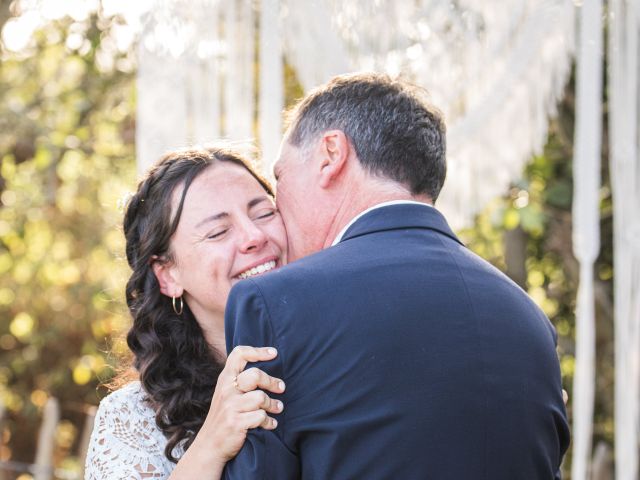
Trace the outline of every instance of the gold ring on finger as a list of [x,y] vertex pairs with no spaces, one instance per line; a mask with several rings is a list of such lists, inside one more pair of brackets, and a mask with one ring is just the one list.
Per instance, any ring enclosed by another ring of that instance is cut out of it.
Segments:
[[235,376],[234,378],[233,385],[235,389],[242,393],[246,393],[240,389],[238,382],[238,376]]

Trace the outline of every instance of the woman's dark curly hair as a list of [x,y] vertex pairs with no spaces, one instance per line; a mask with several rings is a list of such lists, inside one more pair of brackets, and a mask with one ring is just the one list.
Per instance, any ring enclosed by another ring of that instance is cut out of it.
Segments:
[[[126,300],[134,322],[127,335],[127,343],[133,354],[133,363],[149,401],[156,411],[156,423],[168,439],[165,454],[170,461],[177,462],[173,454],[174,448],[181,443],[187,450],[200,429],[208,412],[217,380],[224,365],[224,353],[215,351],[206,341],[202,330],[186,302],[181,315],[175,313],[170,298],[162,294],[152,267],[154,261],[172,261],[171,239],[178,225],[187,191],[193,180],[208,167],[219,162],[229,162],[244,167],[269,194],[274,195],[270,185],[252,167],[249,162],[236,152],[223,148],[207,148],[171,152],[162,157],[139,184],[136,192],[128,202],[124,217],[124,232],[126,239],[126,256],[132,272],[126,286]],[[173,213],[171,203],[173,192],[181,185],[183,189],[178,208]]]

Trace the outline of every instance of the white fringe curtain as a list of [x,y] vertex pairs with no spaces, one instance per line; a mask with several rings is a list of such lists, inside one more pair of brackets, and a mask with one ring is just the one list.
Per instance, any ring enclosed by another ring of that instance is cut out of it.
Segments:
[[610,166],[614,214],[614,252],[615,342],[615,440],[616,480],[636,480],[638,476],[640,377],[640,146],[639,142],[640,90],[639,62],[640,20],[640,0],[609,0],[609,73],[609,112]]
[[[254,126],[254,14],[252,0],[156,0],[140,43],[138,90],[138,157],[141,171],[168,148],[223,137],[243,141],[258,136],[264,155],[264,168],[268,173],[275,158],[281,134],[280,113],[283,107],[281,48],[306,91],[336,74],[356,70],[379,70],[402,75],[428,88],[435,104],[444,111],[449,127],[449,175],[439,203],[455,229],[471,224],[474,214],[521,175],[522,167],[532,153],[539,152],[545,142],[548,116],[552,115],[570,70],[573,41],[574,6],[565,0],[486,0],[482,2],[433,0],[350,0],[261,0],[257,5],[260,10],[260,57],[264,63],[260,69],[259,127]],[[195,112],[207,110],[207,123],[200,122]],[[188,69],[188,65],[201,64],[200,70]],[[158,109],[172,115],[158,116]],[[225,99],[216,101],[222,90]],[[224,21],[220,25],[218,11]]]
[[593,267],[600,248],[600,211],[599,204],[602,120],[603,9],[602,0],[592,0],[584,3],[580,11],[580,39],[576,64],[576,114],[573,168],[574,191],[573,196],[573,248],[575,256],[580,264],[580,273],[576,313],[576,347],[574,385],[572,398],[573,410],[573,441],[572,478],[578,480],[590,478],[595,381],[595,324]]
[[[283,26],[284,45],[287,61],[292,65],[305,92],[325,82],[333,76],[354,70],[344,43],[333,26],[332,14],[325,0],[296,1],[292,0],[282,0],[285,4]],[[345,2],[343,8],[348,9],[351,2]]]
[[284,107],[284,94],[282,38],[280,20],[279,0],[263,0],[261,7],[260,20],[260,70],[259,129],[259,136],[262,153],[262,161],[266,175],[270,178],[272,173],[269,167],[275,162],[278,152],[282,130],[282,123],[281,114]]
[[144,21],[138,48],[136,153],[139,174],[143,172],[167,150],[205,143],[222,138],[238,142],[238,147],[243,149],[254,136],[255,102],[254,98],[255,34],[254,8],[252,0],[155,0]]
[[[254,107],[254,100],[255,28],[253,9],[251,1],[243,0],[228,0],[219,3],[224,9],[224,18],[223,29],[226,41],[224,89],[225,94],[224,113],[224,136],[230,139],[249,140],[253,137]],[[209,16],[207,12],[203,10],[202,15],[206,20]]]
[[533,153],[540,152],[546,140],[548,119],[553,114],[570,72],[574,43],[574,4],[565,0],[494,0],[474,1],[416,0],[412,1],[328,0],[303,1],[287,0],[284,26],[287,58],[293,65],[306,90],[323,82],[335,73],[357,70],[374,70],[403,75],[428,89],[435,104],[444,111],[449,126],[448,141],[449,174],[439,204],[454,228],[470,225],[476,213],[492,199],[506,191],[510,183],[521,176],[523,166]]
[[[221,126],[220,83],[217,79],[221,68],[219,58],[220,43],[219,32],[215,26],[219,24],[219,10],[214,2],[206,2],[201,6],[209,12],[207,16],[200,16],[194,15],[192,19],[195,25],[193,36],[197,36],[197,42],[193,46],[190,54],[180,59],[186,62],[184,75],[187,77],[184,85],[189,102],[187,111],[188,125],[187,137],[184,142],[190,141],[194,143],[204,142],[213,136],[218,137],[221,132]],[[153,123],[161,123],[161,118],[156,118]]]
[[[138,46],[139,61],[137,75],[136,147],[139,173],[143,172],[165,151],[172,146],[185,144],[188,137],[187,115],[189,104],[184,86],[186,82],[186,65],[187,32],[180,14],[179,2],[161,1],[147,14]],[[174,22],[166,21],[173,16]]]

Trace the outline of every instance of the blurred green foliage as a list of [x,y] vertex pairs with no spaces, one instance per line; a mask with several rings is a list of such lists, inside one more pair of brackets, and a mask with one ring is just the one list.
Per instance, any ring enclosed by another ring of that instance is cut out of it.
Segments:
[[16,54],[2,47],[0,67],[0,267],[0,398],[8,411],[0,460],[32,461],[42,406],[50,395],[61,400],[63,422],[58,430],[59,450],[71,449],[82,427],[86,405],[96,404],[102,393],[95,389],[113,374],[107,355],[112,337],[121,331],[128,320],[123,307],[123,287],[126,276],[118,201],[134,183],[134,68],[129,51],[120,52],[115,46],[111,31],[122,20],[102,17],[100,12],[81,22],[66,18],[50,23],[36,32],[28,47]]
[[[134,145],[135,81],[132,51],[118,49],[112,33],[123,19],[107,18],[100,11],[86,20],[59,19],[38,30],[30,45],[21,52],[10,52],[0,43],[0,332],[0,398],[9,410],[0,443],[0,460],[32,461],[42,407],[50,395],[61,400],[63,421],[58,431],[58,455],[61,465],[72,465],[87,405],[95,405],[106,391],[99,385],[113,376],[112,343],[126,330],[129,320],[124,303],[124,285],[129,271],[124,260],[118,203],[135,184]],[[571,397],[574,347],[574,312],[578,270],[571,246],[572,157],[574,80],[569,84],[556,119],[551,122],[548,142],[542,154],[532,159],[519,182],[479,213],[475,226],[459,233],[468,246],[513,277],[543,308],[557,328],[564,385]],[[598,373],[595,438],[613,444],[612,238],[611,205],[606,146],[603,152],[602,224],[601,253],[596,265],[596,280]],[[285,79],[287,103],[303,95],[294,71],[287,65]],[[0,28],[7,17],[2,15],[6,1],[0,0]]]

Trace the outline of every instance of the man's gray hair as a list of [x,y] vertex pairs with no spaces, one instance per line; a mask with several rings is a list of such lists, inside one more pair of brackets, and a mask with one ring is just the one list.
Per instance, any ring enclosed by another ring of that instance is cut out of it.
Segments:
[[446,174],[446,129],[441,113],[427,101],[426,91],[416,86],[400,80],[394,80],[383,74],[367,73],[338,76],[312,92],[298,103],[289,114],[289,131],[287,140],[291,145],[304,149],[324,131],[335,129],[343,131],[350,140],[363,167],[371,174],[395,181],[409,188],[413,194],[426,194],[435,202],[443,185]]

